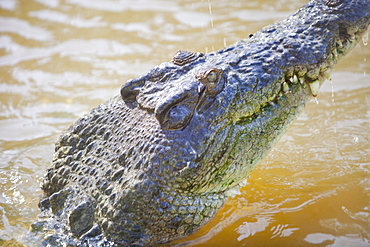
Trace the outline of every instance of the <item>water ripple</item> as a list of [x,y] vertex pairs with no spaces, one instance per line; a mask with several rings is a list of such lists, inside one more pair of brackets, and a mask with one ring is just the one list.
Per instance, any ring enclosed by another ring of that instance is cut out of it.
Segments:
[[27,39],[37,40],[38,41],[48,41],[53,39],[53,34],[49,31],[41,27],[32,25],[28,22],[27,21],[12,17],[1,17],[0,15],[0,32],[9,33],[13,33],[21,36]]
[[45,21],[55,22],[73,26],[77,28],[92,28],[105,27],[109,24],[106,22],[101,22],[101,17],[97,16],[90,19],[84,19],[78,16],[70,16],[67,14],[58,11],[50,10],[41,10],[37,11],[29,12],[29,16],[38,18],[39,19]]
[[62,42],[54,46],[33,48],[22,46],[14,42],[10,37],[2,36],[0,39],[4,42],[2,46],[12,47],[12,53],[0,57],[0,66],[5,66],[14,65],[26,61],[45,58],[58,54],[62,57],[70,56],[77,57],[87,55],[94,56],[92,57],[99,56],[110,57],[121,56],[127,54],[149,53],[151,49],[145,45],[139,44],[123,44],[116,41],[104,39],[91,39],[89,40],[73,39]]

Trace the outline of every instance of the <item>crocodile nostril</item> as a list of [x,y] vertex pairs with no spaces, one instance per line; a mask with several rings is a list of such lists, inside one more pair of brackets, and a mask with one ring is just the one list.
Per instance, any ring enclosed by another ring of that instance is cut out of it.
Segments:
[[122,86],[120,91],[121,97],[124,101],[135,101],[137,96],[139,92],[139,89],[137,89],[141,86],[142,82],[134,79],[128,81],[124,84]]

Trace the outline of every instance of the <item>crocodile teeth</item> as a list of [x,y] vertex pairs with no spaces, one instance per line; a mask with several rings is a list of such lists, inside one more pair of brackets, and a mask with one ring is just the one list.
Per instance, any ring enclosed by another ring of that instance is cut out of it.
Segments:
[[291,80],[293,84],[297,84],[298,83],[298,79],[296,75],[294,75]]
[[354,33],[352,34],[351,35],[349,41],[352,42],[354,42],[356,39],[356,34]]
[[341,40],[338,40],[337,43],[338,47],[341,48],[343,47],[343,44]]
[[328,78],[321,76],[319,78],[319,86],[322,87],[320,86],[324,84],[324,83]]
[[302,85],[305,81],[305,78],[303,77],[299,77],[299,81]]
[[285,93],[289,93],[290,89],[290,88],[287,82],[284,82],[282,85],[282,91]]
[[317,96],[320,86],[320,84],[319,80],[316,80],[310,83],[308,83],[311,90],[311,94],[315,97]]
[[330,53],[327,58],[328,65],[331,69],[334,65],[335,61],[334,62],[334,57],[332,53]]
[[333,56],[335,60],[338,60],[338,53],[336,49],[335,48],[332,52]]
[[325,79],[329,79],[331,75],[331,69],[326,70],[323,74],[323,76]]

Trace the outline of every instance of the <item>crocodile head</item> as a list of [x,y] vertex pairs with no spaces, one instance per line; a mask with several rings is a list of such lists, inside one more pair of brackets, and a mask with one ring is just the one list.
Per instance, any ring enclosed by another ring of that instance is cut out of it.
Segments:
[[214,53],[207,54],[178,51],[172,60],[157,66],[141,77],[128,81],[122,86],[120,95],[96,108],[75,123],[59,138],[52,166],[45,177],[43,187],[48,197],[42,204],[44,211],[49,210],[53,219],[59,221],[58,226],[66,224],[63,231],[69,231],[76,237],[82,239],[97,238],[97,234],[122,245],[145,245],[165,242],[190,233],[209,220],[221,206],[226,197],[225,192],[243,181],[303,109],[307,101],[318,93],[319,88],[336,62],[361,39],[361,34],[366,31],[370,20],[369,1],[359,0],[313,0],[287,19],[262,29],[247,39]]
[[[369,20],[369,4],[364,1],[322,0],[311,2],[291,17],[281,22],[264,28],[250,38],[215,53],[207,54],[178,51],[172,61],[154,68],[142,77],[128,81],[121,87],[121,96],[128,106],[143,109],[153,116],[167,138],[183,147],[187,159],[174,159],[170,166],[177,169],[173,176],[173,186],[186,191],[195,192],[224,191],[240,182],[269,149],[311,96],[317,96],[320,85],[329,77],[331,69],[337,61],[361,39],[361,35],[366,30]],[[178,157],[178,150],[174,149],[173,157]]]

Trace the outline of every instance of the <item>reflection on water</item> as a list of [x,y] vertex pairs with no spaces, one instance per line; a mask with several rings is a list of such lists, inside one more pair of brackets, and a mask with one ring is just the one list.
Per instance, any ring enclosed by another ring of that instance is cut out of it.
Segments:
[[[0,245],[24,241],[19,237],[27,231],[39,212],[37,204],[42,192],[39,188],[40,181],[52,158],[54,143],[59,133],[91,108],[117,94],[121,85],[128,79],[139,76],[155,65],[168,60],[179,49],[203,52],[217,50],[247,36],[261,27],[284,17],[304,4],[305,0],[225,1],[195,1],[141,0],[137,1],[101,0],[0,0],[0,210]],[[256,168],[239,194],[230,199],[225,206],[213,220],[199,231],[188,237],[175,242],[179,246],[309,246],[313,245],[350,246],[367,246],[370,240],[370,181],[369,176],[370,96],[370,50],[365,36],[364,43],[360,45],[335,69],[331,81],[326,83],[316,101],[312,101],[304,112],[264,161]]]

